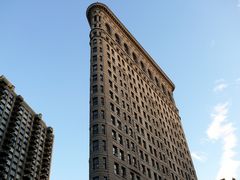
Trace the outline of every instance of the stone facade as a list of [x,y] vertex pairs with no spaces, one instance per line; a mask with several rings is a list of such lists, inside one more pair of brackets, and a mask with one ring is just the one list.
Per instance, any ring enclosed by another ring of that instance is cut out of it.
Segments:
[[91,28],[90,37],[91,56],[90,81],[90,145],[89,176],[90,180],[118,180],[122,179],[133,180],[197,180],[196,174],[181,123],[181,119],[173,98],[174,84],[118,19],[105,4],[98,3],[91,4],[87,11],[87,17]]

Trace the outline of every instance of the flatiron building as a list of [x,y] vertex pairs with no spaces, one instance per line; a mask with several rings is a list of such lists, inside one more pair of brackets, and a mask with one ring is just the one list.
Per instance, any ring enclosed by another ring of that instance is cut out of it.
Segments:
[[4,76],[0,76],[0,180],[49,180],[51,160],[53,141],[53,130],[51,127],[47,127],[42,118],[41,114],[36,114],[31,108],[24,100],[22,96],[15,94],[14,87]]
[[90,27],[90,46],[91,50],[90,61],[90,142],[89,175],[89,180],[193,180],[197,180],[196,174],[182,126],[181,119],[173,97],[173,92],[175,88],[174,84],[158,65],[131,34],[107,6],[101,3],[94,3],[87,8],[87,17]]

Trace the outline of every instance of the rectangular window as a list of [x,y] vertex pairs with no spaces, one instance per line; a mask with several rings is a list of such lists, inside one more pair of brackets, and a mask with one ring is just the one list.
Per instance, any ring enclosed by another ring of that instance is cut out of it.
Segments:
[[124,152],[125,151],[121,150],[119,152],[119,157],[123,162],[125,158],[124,157]]
[[97,177],[93,177],[93,180],[99,180],[99,176],[95,176]]
[[93,72],[97,71],[97,64],[95,64],[91,67],[93,67]]
[[93,106],[97,106],[98,104],[98,97],[94,97],[93,100]]
[[98,151],[99,149],[99,142],[100,141],[96,140],[94,141],[93,142],[93,151]]
[[93,125],[93,134],[98,134],[98,125]]
[[97,62],[97,56],[95,54],[93,57],[93,62]]
[[105,134],[105,125],[102,125],[102,134]]
[[104,169],[107,169],[107,166],[106,157],[103,157],[103,163]]
[[104,99],[105,98],[101,97],[101,105],[104,106]]
[[121,176],[125,178],[126,176],[126,168],[125,167],[121,167]]
[[94,110],[92,113],[93,117],[93,120],[96,120],[98,117],[98,110]]
[[113,145],[113,156],[114,154],[117,158],[118,155],[118,151],[117,147]]
[[112,114],[111,117],[111,121],[113,125],[116,125],[116,121],[114,116]]
[[114,163],[114,173],[118,175],[119,175],[119,164],[118,163]]
[[100,92],[103,93],[104,91],[104,89],[102,85],[100,87]]
[[106,150],[106,141],[104,140],[102,140],[102,147],[105,152]]
[[117,140],[117,136],[115,131],[113,129],[112,132],[112,138],[115,140]]
[[98,91],[98,87],[99,86],[95,85],[92,87],[93,93],[97,93]]
[[95,75],[97,74],[93,75],[93,82],[96,82],[97,80],[97,75]]
[[118,140],[121,145],[123,145],[123,139],[121,135],[119,133],[118,137]]
[[99,158],[97,157],[95,158],[93,158],[93,169],[96,170],[94,169],[99,169]]
[[93,49],[93,53],[97,52],[97,47],[94,47]]

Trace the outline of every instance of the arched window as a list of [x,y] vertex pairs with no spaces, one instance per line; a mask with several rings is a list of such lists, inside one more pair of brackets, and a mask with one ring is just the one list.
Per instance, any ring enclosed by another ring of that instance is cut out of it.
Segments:
[[140,64],[143,71],[145,71],[145,67],[142,61],[141,60]]
[[138,61],[135,53],[133,51],[132,55],[133,59],[137,64],[138,62]]
[[127,54],[129,54],[129,50],[128,45],[124,43],[124,49]]
[[111,35],[112,31],[110,26],[108,26],[110,25],[106,23],[105,25],[106,27],[107,32]]
[[148,68],[148,73],[150,78],[153,79],[153,77],[151,72]]
[[115,34],[115,39],[117,43],[121,45],[121,43],[120,38],[118,34]]
[[155,77],[155,81],[158,87],[160,86],[159,83],[159,81],[157,77]]

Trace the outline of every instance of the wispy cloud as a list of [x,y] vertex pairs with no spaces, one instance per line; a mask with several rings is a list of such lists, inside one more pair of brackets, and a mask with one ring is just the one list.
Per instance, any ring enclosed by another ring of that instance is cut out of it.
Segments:
[[237,8],[238,6],[240,9],[240,0],[238,0],[237,4]]
[[192,152],[191,155],[193,158],[194,159],[201,162],[205,162],[207,158],[206,157],[203,153],[196,152]]
[[215,92],[221,92],[227,88],[228,86],[228,85],[225,81],[224,79],[220,79],[215,82],[215,86],[213,90]]
[[209,127],[207,131],[208,138],[211,140],[216,140],[214,141],[221,140],[223,143],[223,152],[221,157],[220,168],[218,172],[217,177],[216,179],[220,179],[224,178],[227,179],[231,179],[232,177],[236,177],[238,172],[240,171],[240,161],[236,160],[236,153],[235,149],[237,145],[237,139],[236,130],[233,125],[228,119],[229,108],[229,104],[227,101],[226,103],[218,104],[214,107],[213,113],[211,114],[212,122]]

